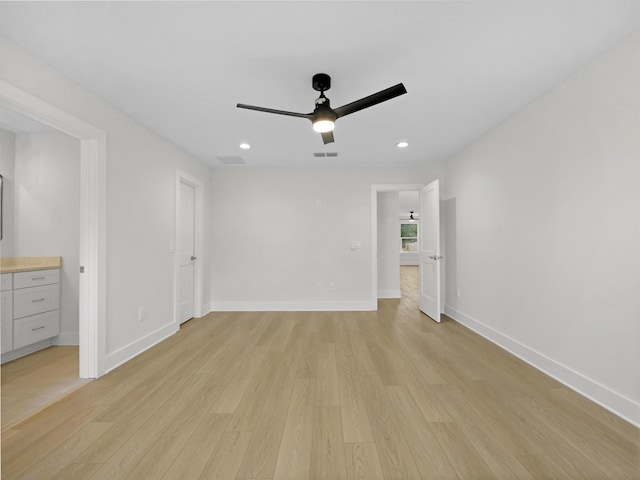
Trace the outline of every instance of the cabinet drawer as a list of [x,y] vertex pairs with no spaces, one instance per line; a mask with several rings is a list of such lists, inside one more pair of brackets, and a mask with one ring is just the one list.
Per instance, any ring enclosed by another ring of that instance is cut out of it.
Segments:
[[59,283],[60,275],[60,269],[52,269],[46,270],[13,273],[13,289],[19,289],[44,285]]
[[13,290],[13,305],[14,319],[20,318],[52,310],[59,309],[59,284],[41,286],[17,290]]
[[23,318],[14,321],[13,329],[14,337],[13,348],[17,349],[30,344],[55,336],[59,334],[59,310],[48,312]]
[[0,290],[2,291],[11,290],[12,288],[12,273],[6,273],[0,275]]

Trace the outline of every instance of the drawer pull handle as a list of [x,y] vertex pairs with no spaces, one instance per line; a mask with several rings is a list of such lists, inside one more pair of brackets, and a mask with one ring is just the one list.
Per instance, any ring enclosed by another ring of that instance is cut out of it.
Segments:
[[33,331],[35,331],[40,330],[45,328],[45,326],[41,326],[39,327],[30,329]]
[[32,277],[32,279],[33,281],[38,280],[43,280],[47,277],[42,276],[40,277]]
[[40,302],[45,300],[45,298],[39,298],[41,299],[32,300],[32,303],[35,303]]

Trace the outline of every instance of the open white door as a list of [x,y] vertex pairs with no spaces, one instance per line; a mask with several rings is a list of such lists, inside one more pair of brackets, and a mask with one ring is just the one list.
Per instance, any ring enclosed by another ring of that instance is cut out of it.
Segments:
[[178,274],[177,283],[177,316],[180,324],[194,317],[194,263],[197,259],[194,254],[195,250],[195,188],[191,185],[181,182],[179,183],[178,222],[176,236],[176,250]]
[[419,267],[420,283],[419,302],[420,310],[435,321],[440,323],[440,262],[441,258],[440,254],[439,207],[439,181],[436,180],[420,189],[420,220],[419,243]]

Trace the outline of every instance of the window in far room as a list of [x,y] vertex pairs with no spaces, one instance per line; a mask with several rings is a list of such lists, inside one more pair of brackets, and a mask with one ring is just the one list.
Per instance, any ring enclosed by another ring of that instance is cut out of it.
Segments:
[[417,248],[418,234],[418,226],[416,221],[402,221],[400,226],[401,238],[401,252],[415,252],[419,249]]

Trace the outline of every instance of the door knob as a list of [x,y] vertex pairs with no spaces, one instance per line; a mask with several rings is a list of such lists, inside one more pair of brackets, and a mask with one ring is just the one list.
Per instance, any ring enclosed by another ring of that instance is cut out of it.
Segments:
[[191,256],[190,259],[192,261],[196,260],[198,258],[195,256]]

